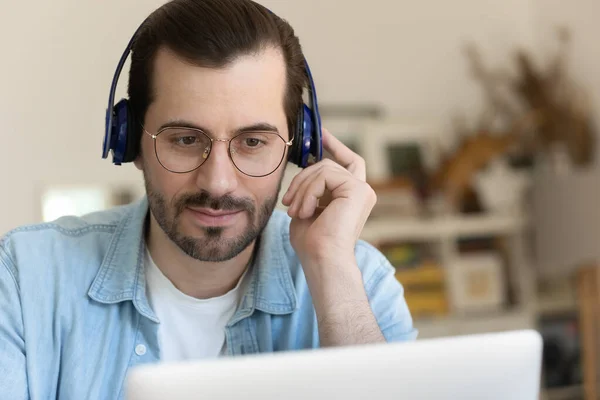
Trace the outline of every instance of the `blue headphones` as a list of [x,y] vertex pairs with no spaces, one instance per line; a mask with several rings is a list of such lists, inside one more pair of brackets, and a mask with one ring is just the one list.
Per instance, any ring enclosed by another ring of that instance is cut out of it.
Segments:
[[[117,82],[125,62],[130,52],[134,38],[141,27],[140,25],[130,40],[120,59],[112,81],[109,98],[108,107],[106,111],[105,132],[103,146],[102,158],[106,158],[112,149],[113,158],[112,162],[116,165],[134,161],[137,157],[140,139],[136,133],[140,131],[135,127],[135,119],[127,99],[121,99],[115,106],[114,102]],[[322,145],[321,118],[319,113],[316,90],[310,69],[305,59],[305,65],[309,83],[308,92],[309,105],[302,104],[295,126],[292,132],[293,140],[288,157],[288,161],[302,168],[306,167],[311,163],[320,161],[322,157]]]

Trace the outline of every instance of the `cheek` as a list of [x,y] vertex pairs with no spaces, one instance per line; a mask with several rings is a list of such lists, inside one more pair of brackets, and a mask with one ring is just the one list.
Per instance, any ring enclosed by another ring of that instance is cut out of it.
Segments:
[[268,199],[270,200],[277,197],[280,183],[283,176],[284,170],[278,170],[267,177],[257,178],[252,178],[245,180],[244,185],[256,199],[259,205]]
[[168,171],[159,163],[155,156],[152,148],[145,148],[143,163],[143,167],[146,177],[150,184],[152,190],[159,193],[168,204],[172,203],[174,198],[177,197],[180,192],[184,192],[186,187],[190,185],[191,174],[175,174]]

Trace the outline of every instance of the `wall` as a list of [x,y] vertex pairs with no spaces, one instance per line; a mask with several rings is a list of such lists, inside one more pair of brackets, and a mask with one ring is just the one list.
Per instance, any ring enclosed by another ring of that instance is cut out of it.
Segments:
[[[105,0],[101,2],[89,0],[36,0],[27,2],[13,2],[0,15],[0,46],[2,53],[0,64],[0,106],[1,139],[0,176],[3,183],[0,198],[0,233],[20,224],[34,222],[39,219],[38,193],[44,185],[59,183],[122,183],[140,186],[141,176],[132,166],[113,167],[109,161],[100,159],[104,117],[110,82],[117,60],[132,32],[145,15],[162,2],[157,0]],[[472,115],[478,108],[479,90],[470,80],[461,50],[462,41],[472,39],[482,44],[485,57],[491,62],[502,60],[515,43],[531,43],[530,4],[519,0],[476,0],[401,2],[386,0],[372,0],[367,3],[354,0],[264,0],[263,3],[292,23],[300,36],[317,82],[321,102],[376,102],[395,112],[426,118],[445,119],[455,111],[463,111]]]
[[493,0],[458,0],[450,2],[435,0],[405,2],[385,0],[358,1],[310,0],[301,1],[262,0],[262,3],[290,21],[300,36],[308,59],[315,72],[320,96],[328,101],[343,102],[381,102],[392,111],[402,114],[444,118],[456,110],[476,108],[478,103],[478,89],[470,79],[461,46],[467,41],[472,40],[480,43],[484,56],[492,62],[503,59],[515,43],[530,43],[531,36],[529,8],[527,2],[520,0],[497,1]]
[[[576,171],[562,176],[554,174],[549,171],[540,171],[535,180],[535,195],[538,257],[540,271],[547,275],[562,275],[587,262],[599,262],[600,256],[600,164],[596,163],[593,167],[585,171]],[[557,25],[567,25],[572,31],[572,49],[569,66],[573,75],[588,91],[592,98],[596,125],[600,128],[600,55],[598,48],[600,4],[597,0],[575,0],[568,3],[560,0],[533,0],[533,16],[534,38],[537,48],[541,51],[554,46],[554,30]]]
[[100,158],[103,132],[104,114],[108,99],[109,87],[117,60],[138,20],[161,2],[109,1],[105,2],[66,0],[48,2],[40,0],[32,2],[14,2],[0,15],[0,47],[3,53],[0,65],[0,113],[2,153],[0,160],[0,177],[3,183],[0,199],[0,233],[19,224],[35,222],[40,218],[38,194],[44,186],[57,183],[137,183],[142,178],[132,166],[112,167],[109,162]]

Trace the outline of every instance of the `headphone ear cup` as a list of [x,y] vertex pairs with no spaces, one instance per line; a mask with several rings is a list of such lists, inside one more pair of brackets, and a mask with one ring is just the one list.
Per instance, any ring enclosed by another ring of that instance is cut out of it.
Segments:
[[124,157],[123,162],[133,162],[137,158],[140,142],[140,132],[141,126],[136,124],[136,119],[132,110],[129,102],[127,102],[127,113],[126,144]]
[[113,151],[113,163],[116,165],[120,165],[124,160],[127,148],[127,137],[129,122],[128,103],[126,99],[121,99],[114,107],[114,116],[111,139],[111,148]]
[[297,150],[297,159],[295,164],[302,168],[305,168],[309,166],[309,161],[312,147],[314,146],[314,139],[313,135],[314,125],[312,119],[312,113],[309,107],[303,103],[301,111],[299,114],[302,115],[302,122],[298,133]]
[[111,144],[111,148],[113,151],[113,163],[116,165],[129,162],[134,161],[137,156],[139,145],[135,129],[135,119],[131,110],[128,100],[122,99],[115,105],[114,110],[115,119],[113,121]]

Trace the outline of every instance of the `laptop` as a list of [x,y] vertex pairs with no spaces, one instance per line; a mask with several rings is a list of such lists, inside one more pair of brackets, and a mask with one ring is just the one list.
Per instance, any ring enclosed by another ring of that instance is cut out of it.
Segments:
[[231,357],[202,361],[148,364],[133,368],[127,377],[125,398],[129,400],[256,399],[265,400],[294,399],[341,399],[345,400],[374,399],[378,400],[419,399],[538,400],[540,391],[542,346],[541,334],[531,330],[430,339],[396,343],[355,346]]

